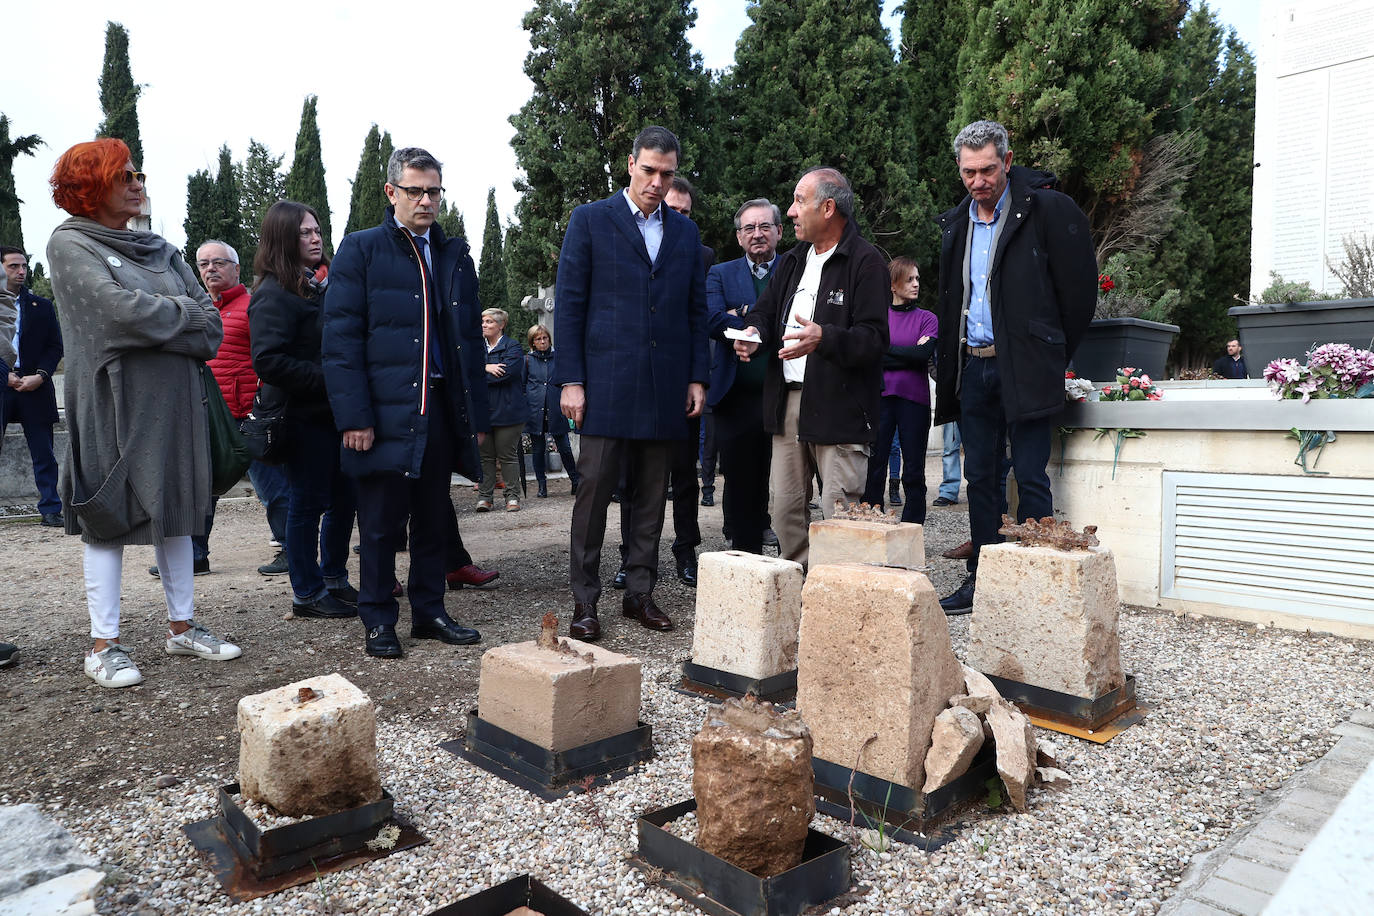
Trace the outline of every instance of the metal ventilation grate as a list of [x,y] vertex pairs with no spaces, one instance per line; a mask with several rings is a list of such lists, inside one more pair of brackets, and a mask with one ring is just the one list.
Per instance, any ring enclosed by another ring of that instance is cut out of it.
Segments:
[[1161,596],[1355,623],[1374,624],[1374,479],[1164,472],[1161,574]]

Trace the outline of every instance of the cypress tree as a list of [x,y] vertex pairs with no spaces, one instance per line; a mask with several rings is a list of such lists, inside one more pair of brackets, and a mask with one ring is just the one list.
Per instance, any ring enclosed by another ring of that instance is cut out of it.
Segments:
[[99,81],[100,102],[104,118],[97,130],[97,137],[112,137],[124,141],[130,150],[131,158],[136,167],[142,167],[143,155],[136,104],[143,87],[135,83],[131,73],[128,32],[121,24],[110,21],[107,25],[104,63]]
[[479,298],[484,308],[507,308],[506,297],[506,271],[504,262],[501,227],[495,201],[494,188],[489,188],[480,262],[478,270],[479,288]]
[[528,282],[552,285],[566,221],[575,205],[605,197],[626,183],[626,160],[639,129],[657,123],[674,131],[684,147],[678,170],[693,178],[705,128],[702,117],[709,85],[699,55],[693,53],[685,34],[697,17],[690,0],[580,0],[575,7],[566,0],[537,0],[522,21],[532,43],[523,68],[535,86],[531,98],[511,120],[516,132],[511,142],[522,176],[516,179],[519,247],[507,249],[508,269]]
[[374,122],[366,136],[356,175],[353,181],[348,220],[345,229],[345,234],[381,224],[387,200],[383,188],[385,172],[385,163],[381,158],[381,140],[378,127]]
[[[46,275],[44,265],[38,261],[32,261],[31,266],[31,271],[29,283],[30,288],[35,294],[51,301],[54,297],[50,279]],[[61,303],[54,302],[54,307],[60,311]]]
[[311,95],[306,97],[303,107],[301,121],[296,140],[295,153],[290,171],[287,176],[285,190],[287,198],[306,204],[317,212],[322,233],[326,256],[333,256],[330,214],[319,130],[317,123],[317,96]]
[[735,63],[722,80],[722,120],[730,126],[724,138],[725,187],[734,202],[765,195],[786,210],[801,172],[808,166],[829,165],[842,171],[855,189],[857,223],[866,237],[891,255],[910,254],[927,264],[935,248],[934,210],[927,187],[917,181],[915,148],[901,119],[903,91],[878,0],[759,0],[747,9],[751,20],[737,43]]
[[241,252],[244,240],[241,205],[241,190],[237,168],[233,161],[229,147],[225,144],[219,151],[218,169],[214,185],[214,231],[211,237],[215,237],[233,247],[236,252]]
[[0,114],[0,243],[25,250],[19,205],[24,201],[17,197],[13,168],[14,159],[20,155],[34,156],[37,146],[45,144],[38,135],[29,135],[10,137],[10,122],[5,114]]
[[455,238],[467,238],[463,215],[456,205],[448,200],[442,201],[437,220],[446,237]]
[[[394,151],[394,147],[391,135],[389,131],[383,133],[380,142],[380,180],[384,185],[387,181],[387,176],[386,171],[391,156]],[[385,202],[382,209],[385,210]]]
[[188,264],[194,264],[196,251],[203,240],[214,236],[218,222],[216,192],[215,184],[207,170],[199,170],[188,177],[186,215],[183,223],[186,239],[185,258]]
[[[959,51],[967,39],[971,10],[968,0],[907,0],[903,7],[899,70],[907,92],[903,122],[907,127],[904,138],[915,150],[917,175],[929,186],[935,207],[941,211],[958,202],[967,193],[959,179],[952,154],[952,139],[962,125],[954,123],[959,94],[958,61]],[[929,282],[923,283],[923,289],[936,290],[932,263]],[[926,278],[927,268],[922,266],[922,277]]]
[[240,250],[241,277],[249,283],[263,219],[268,208],[276,202],[286,197],[285,177],[280,170],[284,156],[272,156],[267,146],[250,138],[247,156],[239,168],[240,206],[243,246]]

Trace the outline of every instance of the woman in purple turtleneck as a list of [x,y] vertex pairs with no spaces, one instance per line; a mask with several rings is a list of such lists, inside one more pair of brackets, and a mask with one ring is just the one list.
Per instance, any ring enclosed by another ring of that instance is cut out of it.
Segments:
[[898,256],[889,265],[893,299],[889,314],[890,345],[883,358],[884,379],[879,426],[874,450],[869,462],[864,501],[875,506],[884,505],[884,483],[895,429],[900,438],[901,452],[906,459],[902,471],[902,482],[906,495],[901,521],[923,523],[926,515],[924,464],[931,417],[931,405],[928,363],[935,350],[938,326],[936,315],[916,306],[919,289],[919,271],[913,259]]

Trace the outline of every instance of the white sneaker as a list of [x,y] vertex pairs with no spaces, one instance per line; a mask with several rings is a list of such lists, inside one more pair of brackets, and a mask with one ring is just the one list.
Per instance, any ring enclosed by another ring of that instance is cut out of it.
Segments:
[[144,679],[137,667],[129,657],[126,649],[118,643],[110,643],[105,650],[98,653],[88,652],[85,657],[84,666],[85,674],[102,687],[118,688],[136,685],[142,683]]
[[227,660],[238,658],[242,653],[240,647],[219,638],[206,628],[190,619],[189,629],[179,634],[169,634],[166,644],[166,652],[171,655],[189,655],[211,660]]

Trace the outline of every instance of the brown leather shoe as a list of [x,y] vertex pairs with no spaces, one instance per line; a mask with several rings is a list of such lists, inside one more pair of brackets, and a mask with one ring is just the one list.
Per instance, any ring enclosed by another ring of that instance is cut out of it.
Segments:
[[577,602],[574,609],[573,618],[569,628],[569,635],[573,638],[589,642],[597,640],[602,635],[596,609]]
[[973,546],[971,540],[969,540],[956,547],[943,552],[941,556],[947,559],[958,560],[965,560],[970,559],[973,555]]
[[623,616],[638,620],[643,627],[654,630],[663,631],[673,630],[673,624],[669,617],[659,609],[649,594],[627,594],[622,600]]

